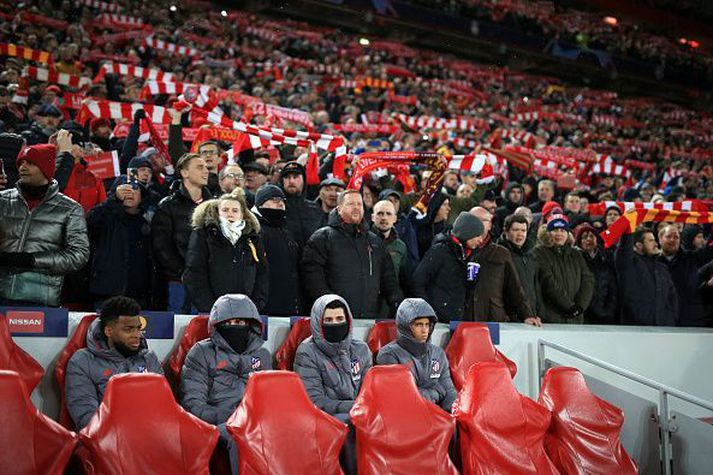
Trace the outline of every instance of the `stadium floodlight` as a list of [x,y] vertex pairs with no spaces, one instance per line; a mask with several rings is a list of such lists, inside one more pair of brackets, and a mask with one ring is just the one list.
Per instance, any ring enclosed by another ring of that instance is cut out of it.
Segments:
[[227,17],[227,12],[226,10],[222,10],[220,13],[222,17]]
[[177,9],[176,5],[171,5],[169,8],[170,11],[172,12],[176,12],[177,10]]
[[603,18],[603,22],[612,26],[616,26],[618,23],[618,22],[617,18],[610,16],[606,16]]
[[368,46],[370,43],[369,39],[365,38],[360,38],[359,40],[359,44],[363,46]]

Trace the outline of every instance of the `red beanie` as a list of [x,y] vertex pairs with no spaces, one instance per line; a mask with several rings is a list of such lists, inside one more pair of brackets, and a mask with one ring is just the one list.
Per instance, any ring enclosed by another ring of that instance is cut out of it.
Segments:
[[19,153],[16,162],[17,166],[19,170],[22,161],[27,161],[38,167],[46,178],[51,181],[54,177],[56,166],[56,149],[55,145],[49,144],[40,144],[26,147]]
[[541,212],[542,219],[546,221],[548,217],[548,215],[552,213],[555,209],[559,210],[559,214],[563,214],[560,206],[557,202],[551,201],[547,201],[543,206]]

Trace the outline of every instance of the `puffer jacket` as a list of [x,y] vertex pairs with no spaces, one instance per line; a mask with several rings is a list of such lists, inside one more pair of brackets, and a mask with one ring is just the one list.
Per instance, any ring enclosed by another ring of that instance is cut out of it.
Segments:
[[158,358],[154,352],[148,349],[146,340],[141,337],[140,350],[136,355],[126,358],[115,349],[109,347],[106,337],[102,333],[99,319],[96,319],[89,327],[86,340],[87,347],[77,351],[68,362],[66,373],[66,396],[68,411],[77,428],[80,429],[86,426],[100,404],[109,379],[116,374],[131,373],[151,373],[164,374]]
[[258,221],[252,213],[247,213],[244,217],[246,225],[239,240],[234,245],[224,236],[220,226],[218,210],[218,200],[213,200],[197,208],[193,216],[193,224],[194,230],[191,235],[186,256],[186,267],[183,276],[183,281],[195,306],[202,312],[208,312],[219,297],[226,294],[242,293],[249,296],[261,312],[267,301],[269,281],[268,266]]
[[0,268],[0,298],[33,302],[45,306],[59,306],[64,275],[79,270],[89,261],[89,244],[83,208],[77,203],[59,192],[58,183],[53,180],[44,198],[31,213],[27,204],[18,187],[0,192],[0,252],[28,252],[34,255],[36,265],[31,269]]
[[215,329],[218,324],[228,319],[217,317],[217,314],[229,314],[229,312],[212,312],[208,324],[210,337],[193,345],[186,357],[181,374],[180,391],[181,405],[187,410],[204,421],[213,424],[223,424],[234,411],[243,397],[248,379],[254,372],[272,369],[271,357],[269,351],[263,347],[264,342],[261,337],[263,323],[258,319],[253,319],[249,342],[243,353],[237,353]]
[[445,410],[450,412],[452,405],[456,398],[457,392],[451,379],[448,360],[443,349],[429,342],[431,337],[424,344],[415,340],[411,331],[410,326],[415,319],[430,315],[434,315],[432,319],[433,326],[438,321],[433,310],[423,299],[407,299],[400,305],[396,316],[398,336],[396,341],[391,342],[379,350],[376,361],[378,365],[395,364],[402,364],[407,366],[414,376],[420,394],[426,399],[440,406]]
[[585,322],[592,324],[601,324],[616,325],[620,323],[620,317],[618,297],[619,292],[613,255],[600,249],[592,258],[586,251],[579,249],[594,277],[594,287],[593,296],[589,306],[585,311]]
[[[372,358],[369,348],[364,342],[352,339],[353,318],[348,305],[345,300],[333,293],[320,297],[314,304],[311,314],[311,330],[312,336],[301,343],[297,350],[294,365],[294,369],[299,375],[312,402],[320,409],[343,420],[348,419],[348,414],[358,393],[365,374],[372,365]],[[345,339],[337,343],[326,342],[322,329],[322,319],[326,306],[336,300],[342,301],[347,309],[347,319],[350,326],[349,333]]]

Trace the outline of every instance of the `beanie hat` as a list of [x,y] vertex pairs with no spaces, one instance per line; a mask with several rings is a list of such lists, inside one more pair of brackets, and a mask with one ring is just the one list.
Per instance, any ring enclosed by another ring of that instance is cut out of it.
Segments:
[[563,214],[551,214],[547,222],[547,231],[551,231],[555,229],[562,229],[569,230],[569,219]]
[[556,210],[559,211],[555,214],[562,214],[562,210],[560,205],[556,202],[552,201],[548,201],[542,206],[541,214],[542,218],[546,220],[550,214]]
[[481,221],[476,217],[467,212],[464,211],[459,214],[454,223],[452,233],[457,239],[463,243],[475,237],[481,236],[484,232],[484,227]]
[[285,200],[285,196],[283,191],[278,187],[274,185],[270,184],[263,184],[257,191],[255,198],[255,205],[258,209],[266,202],[272,199],[277,198]]
[[0,133],[0,159],[15,161],[19,153],[25,145],[25,141],[20,135],[12,133]]
[[597,236],[598,234],[596,228],[592,224],[588,223],[583,223],[576,226],[573,231],[574,236],[576,245],[581,247],[581,241],[585,233],[590,232]]
[[90,125],[90,131],[93,133],[99,128],[103,126],[110,127],[111,127],[111,123],[110,123],[109,119],[103,118],[95,118],[91,120]]
[[17,166],[19,170],[22,161],[27,161],[37,166],[48,180],[53,180],[56,168],[56,149],[55,145],[49,144],[39,144],[24,148],[19,154],[16,161]]
[[130,169],[136,169],[144,167],[152,168],[151,164],[148,158],[147,158],[142,155],[141,156],[133,157],[129,162],[127,168]]

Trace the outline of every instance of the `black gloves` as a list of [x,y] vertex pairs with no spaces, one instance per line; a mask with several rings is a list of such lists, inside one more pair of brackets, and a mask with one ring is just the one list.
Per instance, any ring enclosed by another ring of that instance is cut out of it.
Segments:
[[7,267],[30,268],[34,267],[35,261],[34,257],[31,253],[23,252],[15,253],[17,252],[2,252],[0,255],[0,267]]
[[566,313],[566,317],[572,319],[578,318],[582,317],[583,313],[583,308],[576,304],[571,307],[570,307]]
[[146,118],[146,114],[144,110],[142,109],[138,109],[134,114],[134,122],[137,123],[141,120]]

